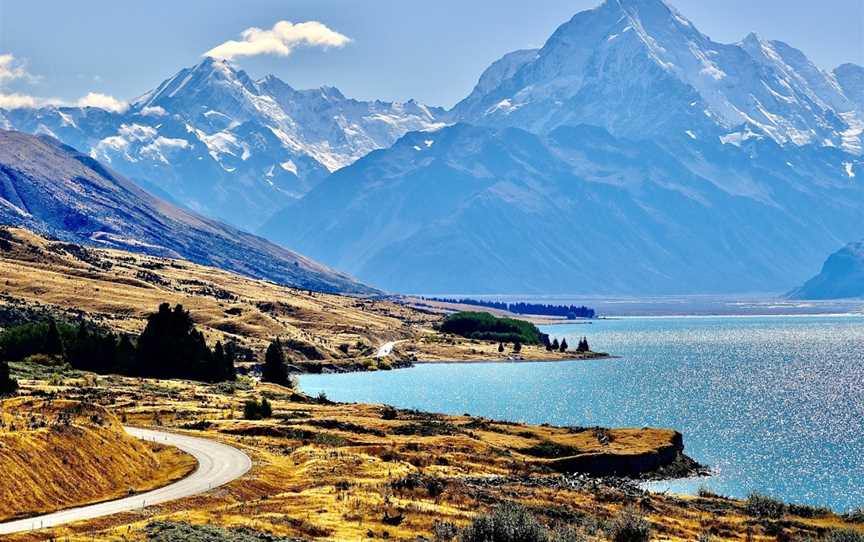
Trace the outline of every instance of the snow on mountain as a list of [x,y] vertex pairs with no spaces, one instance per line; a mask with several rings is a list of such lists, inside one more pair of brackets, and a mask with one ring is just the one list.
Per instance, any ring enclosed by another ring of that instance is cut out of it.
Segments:
[[303,195],[329,173],[348,164],[375,149],[387,147],[408,131],[438,129],[443,111],[416,103],[367,102],[350,99],[333,87],[297,91],[272,75],[256,81],[227,61],[205,58],[200,64],[182,70],[132,102],[128,110],[118,114],[92,108],[51,107],[0,112],[5,127],[55,137],[107,163],[151,191],[194,210],[252,230],[292,200]]
[[[782,144],[839,146],[851,152],[861,153],[861,135],[854,132],[864,116],[856,110],[853,92],[834,75],[817,68],[803,53],[779,41],[766,42],[751,34],[738,44],[723,44],[712,41],[676,10],[661,0],[608,0],[595,9],[582,12],[560,27],[536,54],[517,56],[518,61],[502,59],[491,66],[471,95],[453,109],[453,119],[497,126],[516,126],[544,133],[558,126],[583,122],[601,126],[626,137],[658,137],[699,131],[733,140],[748,130],[767,136]],[[500,62],[517,66],[501,77]]]

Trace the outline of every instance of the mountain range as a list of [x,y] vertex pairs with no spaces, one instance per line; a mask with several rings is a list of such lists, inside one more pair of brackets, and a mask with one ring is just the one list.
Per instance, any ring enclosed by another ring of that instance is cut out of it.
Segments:
[[181,258],[284,284],[321,291],[367,294],[376,292],[351,278],[260,238],[172,205],[149,194],[132,182],[107,168],[92,158],[48,136],[35,136],[0,129],[0,223],[22,227],[65,241],[173,258]]
[[155,194],[192,209],[257,231],[266,237],[385,289],[424,293],[703,293],[787,291],[818,271],[826,255],[861,235],[864,197],[859,181],[864,165],[864,68],[851,64],[824,71],[791,45],[750,35],[733,44],[716,43],[663,0],[608,0],[561,25],[541,48],[515,51],[494,62],[480,77],[472,93],[450,110],[409,103],[364,102],[347,99],[334,88],[299,91],[271,76],[256,80],[226,61],[209,59],[176,74],[117,114],[90,108],[41,108],[0,112],[0,122],[18,130],[51,134],[119,170]]
[[311,90],[296,90],[272,75],[255,81],[230,62],[208,57],[194,67],[183,69],[131,103],[128,109],[118,113],[90,107],[65,107],[23,108],[1,112],[0,127],[52,136],[117,170],[153,193],[188,208],[246,229],[254,229],[272,214],[303,194],[334,170],[344,166],[375,149],[389,146],[406,131],[436,128],[443,111],[416,103],[363,102],[347,98],[337,89],[329,87]]

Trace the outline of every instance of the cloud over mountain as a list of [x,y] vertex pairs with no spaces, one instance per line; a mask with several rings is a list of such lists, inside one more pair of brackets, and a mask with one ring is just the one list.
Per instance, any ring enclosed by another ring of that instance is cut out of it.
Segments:
[[342,47],[351,41],[348,37],[331,29],[319,21],[309,21],[295,24],[289,21],[282,20],[277,22],[271,29],[267,30],[255,27],[248,28],[241,33],[242,40],[229,40],[206,52],[204,56],[223,59],[231,59],[243,56],[254,56],[266,54],[281,56],[289,56],[295,47],[306,46],[327,48],[334,47]]

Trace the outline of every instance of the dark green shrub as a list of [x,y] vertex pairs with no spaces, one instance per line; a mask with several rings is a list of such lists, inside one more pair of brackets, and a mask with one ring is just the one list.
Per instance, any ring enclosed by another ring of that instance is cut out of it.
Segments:
[[272,416],[272,407],[270,403],[266,398],[262,398],[259,402],[255,400],[249,400],[244,403],[244,418],[248,420],[259,420],[269,418]]
[[525,321],[508,318],[498,318],[488,313],[476,312],[459,312],[447,316],[441,325],[441,331],[477,340],[495,341],[501,343],[544,344],[543,335],[535,325]]
[[611,542],[648,542],[650,539],[650,524],[639,511],[631,507],[623,509],[613,518],[608,527],[608,535]]
[[756,518],[765,519],[780,519],[785,515],[787,508],[783,502],[755,492],[749,495],[745,504],[745,509],[748,515]]

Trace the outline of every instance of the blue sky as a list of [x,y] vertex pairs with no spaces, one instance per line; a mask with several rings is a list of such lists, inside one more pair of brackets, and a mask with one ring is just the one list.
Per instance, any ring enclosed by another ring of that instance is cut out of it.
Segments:
[[[265,54],[234,59],[255,78],[272,72],[299,89],[333,84],[349,96],[365,99],[405,100],[412,97],[429,104],[451,106],[470,91],[482,70],[502,54],[519,48],[538,47],[561,24],[578,11],[598,5],[599,0],[541,0],[532,2],[501,0],[437,0],[433,2],[410,2],[395,0],[185,0],[60,2],[55,0],[0,0],[0,55],[14,55],[5,68],[17,68],[19,77],[0,78],[3,91],[71,101],[93,91],[126,100],[146,91],[181,68],[199,62],[202,53],[230,39],[240,39],[240,33],[251,26],[269,30],[278,21],[318,21],[351,41],[340,47],[296,47],[288,57]],[[864,64],[864,0],[721,0],[672,0],[672,4],[714,40],[734,43],[753,30],[766,39],[780,39],[800,48],[822,67],[831,68],[846,61]]]

